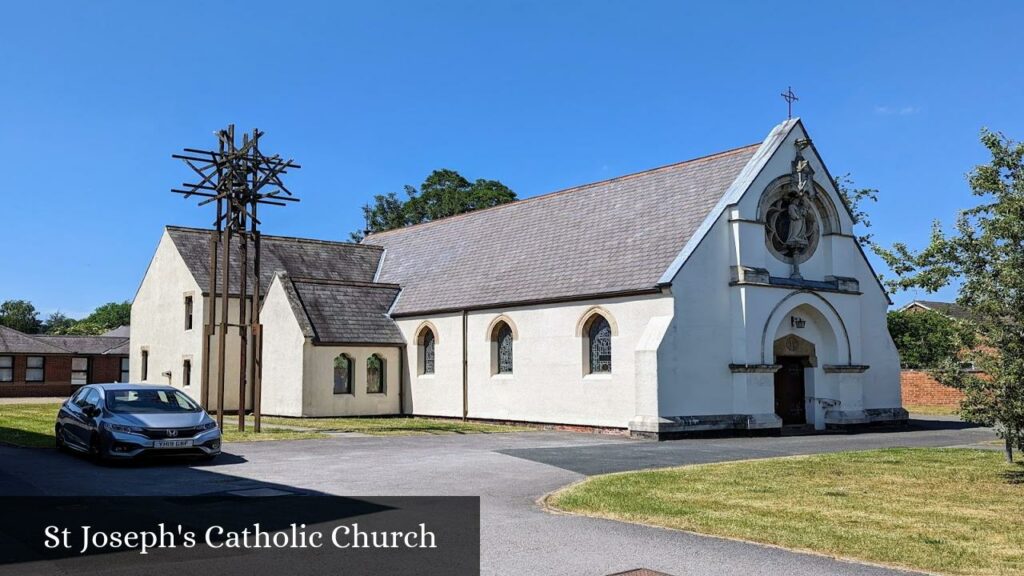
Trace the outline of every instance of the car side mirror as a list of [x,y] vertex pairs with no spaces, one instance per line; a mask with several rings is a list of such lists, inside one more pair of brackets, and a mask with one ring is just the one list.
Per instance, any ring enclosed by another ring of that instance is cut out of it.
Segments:
[[94,417],[100,414],[101,410],[96,406],[92,405],[88,405],[83,408],[83,411],[87,416]]

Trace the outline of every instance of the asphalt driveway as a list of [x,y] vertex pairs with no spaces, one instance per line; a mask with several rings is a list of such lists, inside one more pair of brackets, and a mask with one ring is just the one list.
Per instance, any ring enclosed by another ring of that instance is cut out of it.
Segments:
[[687,574],[897,574],[891,570],[751,544],[617,522],[547,513],[535,501],[546,493],[595,473],[696,463],[897,446],[953,446],[978,444],[995,438],[991,431],[951,422],[921,422],[910,431],[841,435],[693,440],[658,443],[633,441],[616,437],[554,432],[530,432],[510,434],[348,438],[225,445],[227,453],[211,464],[160,464],[102,467],[50,450],[0,447],[0,494],[98,495],[186,495],[260,489],[359,496],[398,495],[479,495],[482,499],[482,570],[488,575],[605,575],[637,568],[648,568],[679,576]]

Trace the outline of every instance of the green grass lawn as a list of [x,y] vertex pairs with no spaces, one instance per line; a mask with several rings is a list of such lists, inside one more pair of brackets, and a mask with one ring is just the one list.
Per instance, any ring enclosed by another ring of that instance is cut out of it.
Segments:
[[913,413],[927,415],[956,415],[959,407],[953,406],[925,405],[912,404],[903,406],[908,412]]
[[1005,464],[1001,452],[965,449],[890,449],[715,464],[598,476],[554,494],[546,500],[552,507],[570,512],[736,538],[872,562],[948,574],[983,575],[1024,574],[1024,466]]
[[[248,430],[243,433],[237,431],[237,418],[226,414],[222,433],[225,442],[314,439],[328,437],[324,431],[357,432],[375,435],[406,435],[488,433],[522,431],[528,429],[523,427],[467,422],[456,420],[408,418],[313,418],[307,419],[293,418],[263,417],[262,432],[258,434],[252,432],[252,417],[247,417]],[[54,447],[53,430],[56,416],[60,405],[56,403],[34,404],[0,404],[0,443],[29,447]],[[305,430],[282,429],[274,426],[300,427]]]
[[0,404],[0,442],[21,446],[32,447],[54,447],[54,427],[56,416],[61,404],[53,403],[44,403],[40,404]]
[[323,431],[344,432],[355,432],[373,435],[405,435],[490,433],[519,432],[530,429],[525,427],[474,422],[465,422],[453,419],[411,418],[407,417],[377,418],[297,418],[263,417],[263,425],[279,425],[300,427]]

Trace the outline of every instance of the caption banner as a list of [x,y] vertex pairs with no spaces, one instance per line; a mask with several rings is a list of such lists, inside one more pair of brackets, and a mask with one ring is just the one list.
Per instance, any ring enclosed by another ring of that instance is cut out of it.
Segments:
[[181,497],[0,497],[0,576],[64,575],[116,573],[179,576],[202,574],[261,576],[296,575],[479,575],[479,497],[346,497],[311,495],[286,495],[263,497],[218,495]]

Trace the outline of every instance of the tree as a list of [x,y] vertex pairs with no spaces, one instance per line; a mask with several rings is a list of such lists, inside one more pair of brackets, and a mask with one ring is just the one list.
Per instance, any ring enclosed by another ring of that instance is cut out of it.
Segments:
[[943,314],[929,310],[923,311],[891,311],[887,317],[889,331],[900,354],[902,367],[912,369],[937,368],[948,358],[956,356],[961,350],[972,347],[970,340],[971,335],[968,330],[962,330],[960,322]]
[[959,411],[964,418],[995,427],[1005,442],[1006,458],[1012,462],[1014,447],[1024,451],[1024,270],[1024,146],[998,133],[982,130],[981,141],[991,155],[991,162],[974,167],[968,178],[973,195],[981,199],[980,204],[959,213],[954,233],[946,236],[939,222],[934,222],[929,245],[917,253],[900,242],[887,249],[875,248],[898,278],[887,283],[895,290],[917,287],[933,292],[958,280],[961,286],[957,303],[966,310],[980,345],[967,353],[981,373],[965,371],[955,357],[947,357],[933,373],[941,384],[957,387],[966,394]]
[[112,302],[99,306],[88,316],[82,319],[66,330],[66,334],[77,335],[97,335],[121,326],[130,324],[131,304],[128,300],[123,302]]
[[[516,200],[516,194],[499,181],[479,179],[471,183],[454,170],[440,169],[432,172],[418,189],[408,185],[403,188],[408,200],[401,200],[395,192],[382,195],[375,195],[373,204],[364,205],[363,211],[367,226],[366,233],[375,233],[434,220],[506,203]],[[364,231],[350,233],[351,240],[358,242],[364,237]]]
[[[406,201],[400,200],[393,191],[384,195],[374,195],[374,204],[368,204],[363,206],[364,219],[366,223],[366,230],[349,233],[352,242],[358,242],[362,240],[366,233],[374,233],[406,226],[410,224],[406,212]],[[406,186],[406,192],[411,198],[416,191],[410,186]]]
[[[863,205],[866,201],[877,202],[878,189],[869,188],[856,188],[852,176],[848,173],[835,179],[834,184],[841,199],[852,215],[854,225],[866,229],[872,226],[867,212]],[[864,246],[871,246],[873,234],[865,233],[858,236],[857,240]]]
[[49,315],[42,325],[42,331],[51,335],[63,335],[77,323],[77,321],[65,315],[59,311],[55,311]]
[[38,317],[38,313],[36,309],[29,301],[23,300],[8,300],[0,304],[0,325],[2,325],[27,334],[35,334],[40,331],[42,324]]

